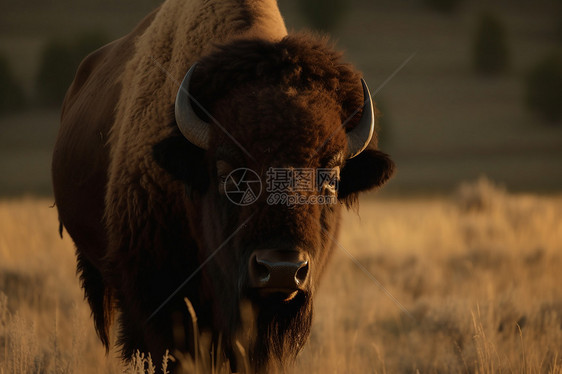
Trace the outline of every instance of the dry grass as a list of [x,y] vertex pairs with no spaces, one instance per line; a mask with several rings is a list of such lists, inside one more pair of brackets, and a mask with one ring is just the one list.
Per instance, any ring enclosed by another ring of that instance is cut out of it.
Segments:
[[[562,373],[562,293],[560,271],[562,267],[562,196],[545,197],[509,194],[484,180],[460,187],[454,196],[448,198],[363,200],[359,215],[347,212],[340,243],[316,300],[313,333],[294,370],[298,373],[526,373]],[[161,359],[148,367],[148,357],[139,355],[133,365],[123,369],[112,352],[107,358],[96,337],[74,273],[73,245],[67,236],[63,241],[58,237],[56,214],[49,201],[24,199],[0,202],[0,310],[0,373],[140,373],[162,370]],[[408,311],[402,311],[386,292],[396,298]],[[365,272],[351,260],[350,254],[364,267]]]

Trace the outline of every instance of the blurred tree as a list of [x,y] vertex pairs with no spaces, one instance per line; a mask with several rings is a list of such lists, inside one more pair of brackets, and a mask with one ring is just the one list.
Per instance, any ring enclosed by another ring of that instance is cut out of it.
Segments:
[[104,33],[98,32],[88,32],[82,34],[78,37],[74,43],[74,50],[73,52],[79,64],[87,55],[104,45],[108,43],[110,39]]
[[328,32],[333,31],[341,21],[349,8],[348,2],[345,0],[298,0],[301,12],[311,27],[318,30]]
[[67,89],[72,80],[73,74],[76,67],[71,47],[59,41],[50,41],[42,51],[39,71],[36,82],[38,98],[41,104],[52,105],[60,105]]
[[529,108],[537,113],[544,119],[554,123],[559,122],[562,117],[562,56],[558,53],[551,53],[538,62],[528,73],[525,81],[526,97],[526,101]]
[[44,105],[57,106],[61,104],[67,89],[72,81],[76,70],[81,61],[90,53],[101,46],[106,43],[108,39],[101,33],[90,32],[82,34],[77,37],[75,41],[68,43],[54,40],[47,43],[41,55],[41,59],[39,71],[36,80],[37,94],[39,102]]
[[456,10],[459,6],[462,0],[424,0],[425,5],[432,9],[445,13],[450,13]]
[[506,33],[500,20],[496,15],[489,13],[483,13],[480,17],[478,27],[474,38],[473,53],[473,60],[474,68],[477,72],[490,75],[502,73],[507,70],[509,63],[509,54]]
[[[559,11],[558,9],[557,26],[557,37],[559,42],[562,42],[562,7],[560,7]],[[561,6],[562,4],[562,0],[561,2]]]
[[16,111],[24,106],[25,100],[22,88],[17,82],[9,65],[7,58],[2,54],[0,54],[0,114],[10,113]]

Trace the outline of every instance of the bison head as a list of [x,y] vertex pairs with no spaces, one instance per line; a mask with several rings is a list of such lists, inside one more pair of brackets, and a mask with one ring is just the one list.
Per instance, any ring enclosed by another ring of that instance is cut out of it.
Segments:
[[[393,165],[388,156],[377,150],[374,129],[374,110],[367,85],[352,67],[340,61],[340,55],[324,44],[303,36],[290,36],[277,43],[255,40],[236,41],[203,58],[188,71],[178,92],[175,107],[176,136],[155,148],[156,161],[186,185],[186,229],[197,245],[198,263],[204,264],[199,279],[197,300],[193,300],[202,328],[208,327],[215,336],[222,336],[227,354],[231,353],[233,339],[242,339],[248,343],[248,356],[258,371],[263,370],[271,361],[282,363],[296,355],[309,335],[312,313],[312,298],[331,253],[335,246],[341,206],[353,204],[359,192],[380,186],[392,175]],[[186,291],[192,298],[196,293]]]

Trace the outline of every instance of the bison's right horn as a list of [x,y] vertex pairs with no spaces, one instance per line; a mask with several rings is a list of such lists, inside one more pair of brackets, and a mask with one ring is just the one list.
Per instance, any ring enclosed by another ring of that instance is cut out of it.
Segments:
[[189,92],[190,80],[197,64],[194,64],[187,72],[182,82],[177,94],[175,104],[175,118],[179,129],[186,139],[198,147],[204,149],[209,149],[210,131],[210,127],[209,123],[201,119],[195,112],[191,104],[192,98]]
[[370,92],[366,83],[362,78],[361,80],[363,91],[364,103],[362,116],[358,124],[354,129],[347,133],[348,147],[348,158],[350,159],[360,154],[369,144],[374,132],[375,117],[374,116],[374,109]]

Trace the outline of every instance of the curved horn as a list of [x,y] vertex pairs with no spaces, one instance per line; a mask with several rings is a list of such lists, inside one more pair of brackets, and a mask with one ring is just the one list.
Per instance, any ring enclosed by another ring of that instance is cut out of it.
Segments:
[[189,92],[190,81],[197,64],[196,62],[188,71],[185,76],[177,93],[175,104],[175,118],[179,129],[186,139],[198,147],[204,149],[208,149],[210,136],[210,124],[202,120],[195,112],[191,104],[191,96]]
[[353,158],[362,152],[368,145],[374,133],[374,109],[370,93],[367,85],[363,78],[361,79],[364,96],[364,104],[362,116],[357,126],[347,133],[348,148],[349,154],[348,158]]

